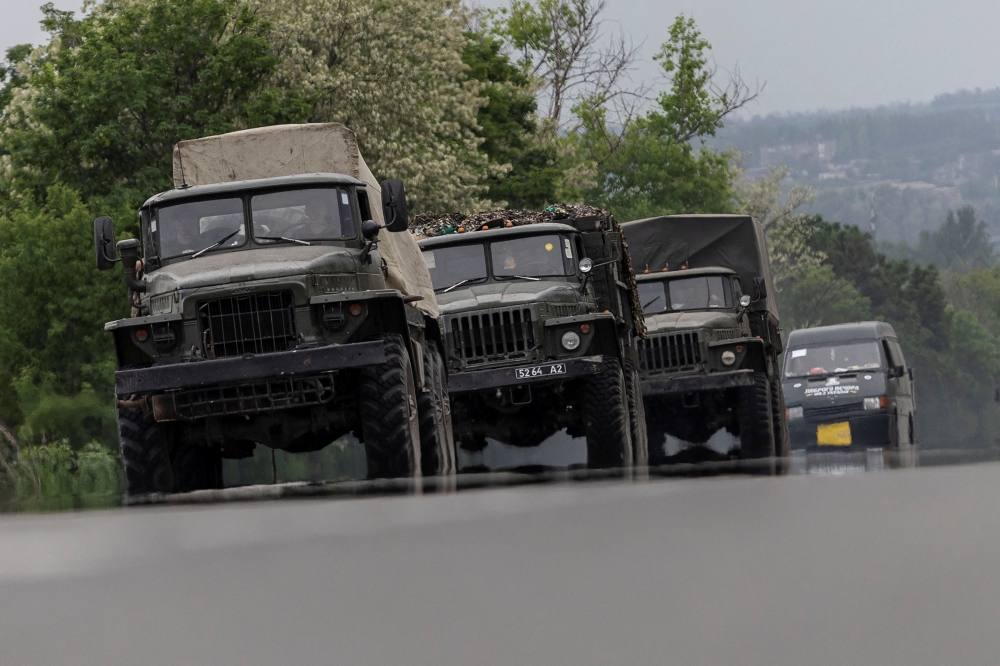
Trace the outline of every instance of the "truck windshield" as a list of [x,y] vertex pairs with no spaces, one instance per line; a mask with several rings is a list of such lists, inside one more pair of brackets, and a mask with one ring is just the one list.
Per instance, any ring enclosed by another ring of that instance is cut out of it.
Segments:
[[661,281],[639,283],[639,296],[644,314],[656,314],[671,310],[675,311],[732,308],[734,303],[730,281],[727,276],[705,276],[671,280],[665,284]]
[[477,243],[463,245],[447,246],[424,250],[422,254],[428,269],[435,291],[442,291],[461,284],[486,280],[488,274],[484,245]]
[[252,197],[251,204],[254,237],[265,243],[279,242],[283,239],[316,240],[350,238],[356,235],[349,194],[346,190],[331,188],[314,188],[273,192]]
[[878,343],[874,341],[865,341],[831,345],[813,346],[788,350],[785,364],[785,377],[803,377],[811,375],[821,375],[862,370],[877,370],[881,368],[881,358]]
[[160,256],[165,259],[178,256],[195,254],[230,236],[220,247],[230,248],[242,245],[246,240],[243,203],[239,197],[183,203],[159,208],[153,212],[150,229],[157,244]]
[[571,244],[568,238],[557,235],[539,235],[510,239],[491,243],[491,253],[494,276],[499,279],[525,277],[565,276],[575,274]]

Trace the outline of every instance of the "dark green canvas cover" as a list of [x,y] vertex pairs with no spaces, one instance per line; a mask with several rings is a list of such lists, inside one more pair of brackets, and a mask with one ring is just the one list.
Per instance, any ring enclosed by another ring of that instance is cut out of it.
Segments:
[[642,274],[647,268],[651,272],[660,272],[664,268],[674,271],[685,265],[690,268],[725,267],[736,271],[739,275],[745,291],[750,294],[754,278],[763,276],[767,289],[767,298],[756,302],[750,307],[754,310],[767,312],[778,319],[763,225],[752,217],[743,215],[672,215],[638,220],[622,224],[635,271]]

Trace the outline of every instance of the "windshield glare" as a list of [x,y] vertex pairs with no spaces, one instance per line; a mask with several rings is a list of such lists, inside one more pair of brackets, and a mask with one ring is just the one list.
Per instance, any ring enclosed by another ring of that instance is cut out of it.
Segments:
[[498,278],[562,276],[575,274],[571,245],[569,239],[556,235],[539,235],[499,241],[491,243],[491,255],[493,266],[493,275]]
[[466,280],[471,281],[485,280],[487,276],[487,268],[485,254],[485,248],[479,243],[465,245],[447,246],[424,250],[422,254],[428,269],[435,290],[443,289]]
[[881,368],[881,357],[878,342],[870,341],[790,349],[786,354],[785,377],[800,377],[863,370],[877,370]]
[[156,211],[151,221],[151,230],[158,241],[160,257],[167,258],[195,253],[212,245],[238,230],[239,231],[220,247],[230,248],[242,245],[246,240],[246,236],[242,201],[238,198],[232,198],[185,203],[162,207]]
[[[330,188],[316,188],[275,192],[254,196],[251,200],[254,239],[265,237],[273,239],[287,238],[301,240],[317,240],[353,237],[355,233],[349,193],[345,190]],[[262,239],[265,244],[279,241]]]

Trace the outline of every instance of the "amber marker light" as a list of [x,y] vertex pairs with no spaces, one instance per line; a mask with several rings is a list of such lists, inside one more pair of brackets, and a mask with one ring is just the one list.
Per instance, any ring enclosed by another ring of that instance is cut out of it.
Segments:
[[349,307],[349,311],[351,315],[356,316],[360,315],[362,311],[362,306],[357,303],[352,303]]
[[148,330],[140,328],[135,331],[135,336],[138,341],[143,342],[148,339]]
[[580,325],[580,331],[585,334],[590,332],[591,328],[590,324],[585,323]]

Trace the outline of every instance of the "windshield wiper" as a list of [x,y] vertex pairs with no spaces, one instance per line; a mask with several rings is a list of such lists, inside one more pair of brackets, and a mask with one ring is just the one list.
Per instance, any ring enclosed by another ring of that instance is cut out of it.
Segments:
[[529,276],[517,275],[513,275],[511,276],[495,276],[495,278],[499,280],[510,279],[523,279],[533,281],[541,281],[541,278]]
[[255,240],[262,240],[283,241],[296,243],[308,246],[312,244],[309,241],[281,236],[254,236]]
[[646,303],[641,307],[644,309],[648,307],[661,298],[659,295],[647,303]]
[[191,255],[192,258],[196,258],[202,254],[217,247],[221,245],[241,232],[242,228],[238,228],[233,232],[229,234],[220,240],[205,248]]
[[435,292],[441,291],[443,293],[447,293],[452,290],[467,283],[477,280],[482,278],[469,278],[457,282],[443,289],[435,289]]

